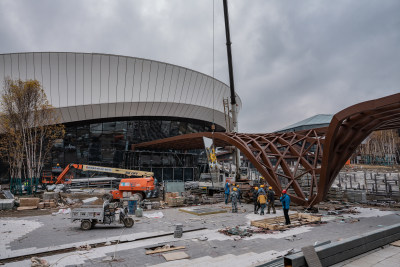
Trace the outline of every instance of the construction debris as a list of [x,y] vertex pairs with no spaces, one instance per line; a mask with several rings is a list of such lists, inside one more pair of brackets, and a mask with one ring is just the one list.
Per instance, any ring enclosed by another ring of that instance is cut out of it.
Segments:
[[150,248],[147,248],[146,255],[154,254],[157,253],[161,253],[175,250],[184,249],[186,248],[184,246],[180,246],[176,247],[172,245],[172,246],[168,244],[167,245],[154,247]]
[[13,209],[13,208],[15,204],[15,200],[13,199],[0,199],[0,210],[9,210]]
[[291,225],[285,225],[285,220],[284,216],[280,216],[266,219],[251,221],[251,226],[254,226],[263,228],[271,230],[284,230],[288,228],[304,225],[308,224],[317,223],[321,221],[321,217],[319,216],[312,215],[303,213],[297,213],[289,215],[291,221]]
[[184,252],[172,252],[174,253],[162,254],[162,255],[167,261],[171,261],[183,259],[188,259],[189,257],[189,255]]
[[143,216],[147,218],[163,218],[164,216],[165,215],[161,212],[157,212],[153,213],[144,213]]
[[88,204],[93,202],[99,199],[97,198],[99,197],[92,197],[90,198],[89,198],[82,200],[83,204]]
[[228,211],[224,209],[213,208],[209,207],[197,208],[197,207],[195,208],[182,208],[178,210],[180,211],[195,215],[200,216],[212,214],[225,213]]
[[87,251],[91,249],[92,247],[88,244],[84,244],[86,245],[76,246],[76,248],[78,251],[82,251],[86,250]]
[[10,190],[1,190],[0,193],[0,199],[14,199],[14,195],[12,194]]
[[46,267],[50,266],[48,262],[44,259],[37,257],[32,257],[31,260],[31,267]]
[[59,211],[57,212],[52,213],[52,215],[63,214],[69,214],[71,213],[71,209],[69,208],[65,209],[59,209]]
[[237,235],[241,237],[248,237],[252,236],[252,233],[248,230],[250,229],[241,228],[238,226],[234,227],[228,227],[217,231],[219,232],[226,235],[230,236],[235,235]]

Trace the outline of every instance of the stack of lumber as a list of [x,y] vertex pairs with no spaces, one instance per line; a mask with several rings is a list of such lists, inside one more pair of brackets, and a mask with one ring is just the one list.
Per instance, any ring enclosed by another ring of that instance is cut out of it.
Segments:
[[57,204],[55,199],[48,199],[44,200],[38,204],[38,208],[40,209],[47,208],[53,208],[57,207]]
[[180,196],[178,192],[169,192],[165,194],[166,203],[167,203],[169,207],[173,207],[182,206],[184,205],[185,198]]
[[38,198],[20,198],[19,201],[20,203],[18,208],[16,209],[19,210],[26,210],[37,209],[40,199]]
[[273,230],[283,230],[287,228],[292,227],[304,225],[312,223],[320,222],[322,217],[303,213],[296,213],[294,214],[290,214],[289,216],[291,221],[291,225],[285,225],[285,220],[284,216],[279,216],[271,218],[259,220],[251,221],[251,226],[254,226],[266,229]]

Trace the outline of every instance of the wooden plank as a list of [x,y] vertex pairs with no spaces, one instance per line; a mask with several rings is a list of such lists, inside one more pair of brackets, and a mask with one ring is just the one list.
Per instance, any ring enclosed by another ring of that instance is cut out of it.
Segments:
[[400,247],[400,240],[394,242],[392,242],[391,245],[393,246]]
[[298,226],[302,225],[319,221],[321,221],[321,217],[308,214],[300,213],[297,213],[289,215],[289,217],[291,221],[291,225],[285,225],[285,220],[284,216],[280,216],[272,218],[263,219],[261,220],[251,221],[251,225],[254,226],[268,229],[273,230],[280,230],[285,229],[289,227]]
[[36,206],[25,206],[23,207],[18,207],[17,209],[18,211],[27,210],[31,210],[39,208]]
[[189,257],[189,255],[184,252],[172,252],[174,253],[162,254],[162,256],[168,261],[172,261],[182,259],[188,259]]
[[146,250],[146,255],[148,255],[158,253],[166,252],[175,250],[184,249],[186,248],[183,246],[179,246],[177,247],[172,247],[168,248],[158,249],[147,251]]

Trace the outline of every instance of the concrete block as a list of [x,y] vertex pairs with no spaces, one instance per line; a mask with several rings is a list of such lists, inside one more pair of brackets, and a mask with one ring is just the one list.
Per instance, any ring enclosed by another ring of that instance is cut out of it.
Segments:
[[43,200],[45,200],[58,199],[59,195],[58,193],[54,192],[45,192],[43,195]]
[[15,201],[14,199],[0,199],[0,210],[10,210],[14,207]]
[[18,199],[20,200],[20,207],[28,206],[33,207],[31,206],[35,206],[37,207],[40,200],[39,198],[22,198]]
[[99,198],[97,197],[90,197],[92,198],[88,198],[81,201],[85,204],[88,204],[97,200]]

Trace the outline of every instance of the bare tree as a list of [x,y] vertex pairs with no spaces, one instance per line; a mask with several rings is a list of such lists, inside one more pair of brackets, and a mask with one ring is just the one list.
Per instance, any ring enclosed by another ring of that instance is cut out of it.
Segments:
[[64,126],[60,124],[58,114],[55,110],[49,103],[43,89],[38,81],[34,80],[23,81],[6,79],[2,96],[2,113],[0,123],[3,124],[2,134],[8,137],[1,143],[3,154],[7,159],[10,166],[10,173],[11,179],[21,179],[23,175],[28,183],[28,191],[32,193],[32,186],[36,183],[36,188],[46,159],[56,139],[63,138],[64,134]]
[[383,130],[381,131],[376,131],[370,134],[368,138],[358,147],[357,153],[365,157],[368,157],[371,164],[384,163],[395,163],[399,156],[400,139],[398,135],[397,130]]

